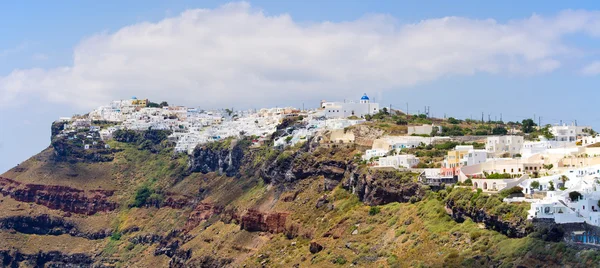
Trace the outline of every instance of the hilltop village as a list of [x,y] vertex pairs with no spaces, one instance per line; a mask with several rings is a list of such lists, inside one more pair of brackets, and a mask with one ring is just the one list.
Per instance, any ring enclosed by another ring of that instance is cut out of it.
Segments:
[[[364,148],[364,154],[355,156],[356,161],[372,169],[394,169],[419,173],[419,182],[436,188],[454,187],[469,188],[474,191],[492,194],[509,193],[503,202],[526,202],[531,204],[528,218],[550,220],[560,224],[569,223],[586,223],[600,227],[600,145],[600,138],[590,126],[579,126],[574,123],[538,126],[531,118],[518,122],[487,121],[431,118],[423,114],[411,115],[399,110],[390,110],[370,101],[366,93],[355,101],[332,102],[322,101],[317,109],[299,109],[291,107],[264,108],[257,110],[236,111],[232,109],[212,110],[170,105],[166,102],[154,103],[146,99],[133,98],[114,102],[100,107],[85,115],[61,118],[53,124],[53,139],[62,139],[73,142],[83,150],[108,150],[110,140],[126,131],[158,130],[168,134],[168,141],[174,144],[174,154],[192,154],[197,146],[217,141],[250,137],[253,145],[260,146],[279,132],[271,146],[282,148],[299,145],[313,137],[334,145],[355,143],[357,138],[352,129],[367,126],[381,131]],[[571,238],[577,242],[597,244],[600,238],[592,238],[583,232],[575,232]],[[285,125],[286,121],[294,124]]]

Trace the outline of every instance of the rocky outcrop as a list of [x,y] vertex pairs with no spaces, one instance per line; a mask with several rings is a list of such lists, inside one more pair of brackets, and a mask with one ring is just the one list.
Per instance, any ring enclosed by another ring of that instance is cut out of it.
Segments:
[[315,254],[323,250],[324,248],[323,246],[316,242],[313,241],[310,243],[309,250],[312,254]]
[[262,212],[253,209],[249,209],[241,218],[241,222],[240,225],[241,229],[246,230],[252,232],[258,231],[263,232],[278,233],[282,233],[286,231],[286,221],[288,214],[279,212],[269,213]]
[[210,217],[221,214],[223,212],[223,208],[210,203],[199,203],[195,208],[190,214],[186,223],[185,228],[186,231],[190,231],[199,225],[203,221],[208,220]]
[[396,171],[390,171],[378,170],[376,171],[368,170],[360,172],[355,172],[343,183],[343,187],[348,190],[357,195],[361,201],[370,206],[382,205],[394,202],[415,202],[421,200],[426,192],[414,180],[414,174]]
[[522,219],[514,221],[510,221],[504,220],[498,216],[489,214],[485,210],[474,207],[467,209],[456,205],[453,199],[448,199],[446,202],[446,210],[455,221],[460,222],[464,222],[465,217],[469,217],[472,221],[485,224],[486,228],[497,231],[511,238],[519,238],[527,236],[532,230],[524,218]]
[[4,267],[22,267],[20,266],[29,267],[91,267],[94,262],[92,258],[86,254],[65,254],[58,251],[41,252],[34,254],[24,254],[17,250],[0,250],[0,264]]
[[223,173],[230,177],[234,177],[238,175],[246,152],[251,142],[247,139],[243,139],[238,141],[234,140],[228,140],[220,142],[209,143],[195,148],[189,161],[189,172],[200,172],[204,174],[211,172]]
[[114,159],[114,154],[115,150],[105,147],[105,143],[100,140],[94,142],[96,143],[86,144],[90,148],[85,149],[85,145],[83,140],[85,140],[85,135],[81,134],[81,137],[76,139],[70,140],[65,136],[54,139],[51,144],[54,150],[54,157],[51,159],[57,162],[61,162],[78,163],[78,162],[85,163],[109,162]]
[[264,164],[261,170],[261,177],[273,184],[280,185],[287,185],[297,181],[312,177],[317,177],[322,176],[324,179],[324,186],[325,190],[331,190],[341,182],[346,175],[351,161],[351,151],[347,148],[320,148],[314,139],[310,139],[303,147],[293,152],[286,151],[280,152],[277,157]]
[[0,219],[0,229],[4,229],[13,230],[25,234],[48,235],[59,235],[66,234],[77,237],[81,237],[89,239],[102,239],[108,237],[112,234],[112,230],[104,230],[96,232],[81,232],[73,223],[58,217],[49,216],[44,214],[35,217],[27,216],[18,216],[8,217]]
[[370,147],[373,145],[373,141],[383,136],[384,132],[383,130],[377,128],[371,127],[364,125],[356,125],[352,127],[351,126],[351,130],[355,136],[355,144],[362,146]]
[[18,201],[40,204],[49,208],[79,214],[92,215],[98,212],[107,212],[116,209],[117,205],[116,203],[108,201],[108,197],[112,196],[115,191],[101,190],[90,190],[86,191],[70,187],[53,185],[25,184],[6,178],[0,177],[0,193],[5,196],[8,196]]

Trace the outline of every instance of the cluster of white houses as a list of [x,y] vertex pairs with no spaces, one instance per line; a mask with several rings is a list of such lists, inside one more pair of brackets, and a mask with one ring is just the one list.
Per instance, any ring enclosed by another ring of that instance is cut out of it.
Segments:
[[[590,135],[590,128],[571,125],[557,125],[551,127],[552,139],[539,138],[535,141],[525,141],[523,136],[508,135],[504,136],[490,136],[485,138],[485,148],[476,148],[472,145],[459,145],[447,153],[439,168],[418,169],[425,180],[442,182],[471,181],[473,189],[480,189],[485,192],[496,192],[514,186],[521,186],[529,197],[522,200],[532,203],[530,217],[552,219],[559,223],[584,222],[600,226],[600,149],[586,146],[600,142],[600,136]],[[85,129],[90,142],[84,142],[84,146],[103,140],[111,139],[114,132],[119,129],[144,130],[153,129],[172,130],[169,140],[176,143],[175,151],[191,153],[197,145],[230,137],[254,136],[256,144],[271,136],[286,116],[301,116],[302,123],[285,129],[286,134],[274,141],[275,146],[293,145],[319,133],[329,133],[329,140],[336,143],[354,142],[355,137],[353,131],[344,131],[348,127],[363,122],[365,117],[379,112],[379,104],[372,102],[365,93],[358,101],[330,102],[322,101],[318,109],[310,110],[299,110],[291,107],[241,111],[223,110],[208,111],[182,106],[168,106],[150,107],[148,100],[133,99],[114,101],[108,105],[99,107],[87,115],[59,119],[64,125],[61,135],[73,138],[74,134]],[[385,136],[373,141],[372,148],[366,151],[362,158],[374,167],[416,168],[421,161],[414,155],[403,153],[403,150],[452,141],[452,137],[425,137],[441,130],[440,126],[430,125],[408,126],[408,136]],[[574,198],[573,192],[577,192],[581,195]],[[97,126],[94,122],[104,122]]]
[[[322,102],[320,108],[312,110],[299,110],[291,107],[279,108],[265,108],[258,110],[235,111],[226,109],[222,110],[202,110],[185,106],[151,105],[147,99],[139,99],[135,97],[125,100],[114,101],[107,105],[99,107],[87,115],[70,118],[64,117],[58,120],[65,123],[67,130],[85,125],[90,131],[97,132],[102,140],[111,139],[114,132],[120,129],[141,130],[172,130],[169,140],[176,143],[175,151],[191,153],[197,145],[230,137],[251,136],[257,137],[254,141],[258,143],[272,135],[276,130],[277,125],[281,123],[282,119],[289,116],[302,116],[305,127],[289,129],[287,134],[275,141],[275,146],[293,145],[321,131],[331,131],[332,140],[338,142],[353,141],[353,134],[339,132],[346,127],[363,122],[366,115],[371,115],[379,112],[379,104],[370,102],[369,97],[365,94],[356,102]],[[108,127],[94,126],[93,122],[109,122]],[[347,119],[354,115],[356,119]]]

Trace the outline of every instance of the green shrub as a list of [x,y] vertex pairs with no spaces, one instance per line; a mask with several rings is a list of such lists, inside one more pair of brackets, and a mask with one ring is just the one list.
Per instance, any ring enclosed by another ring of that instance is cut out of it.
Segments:
[[514,187],[500,191],[499,195],[504,198],[508,196],[513,194],[517,194],[522,193],[523,188],[522,188],[518,186],[514,186]]
[[373,216],[379,214],[380,212],[380,208],[376,206],[375,207],[371,207],[369,210],[369,215]]
[[133,207],[140,207],[146,204],[147,200],[152,194],[152,192],[148,185],[143,185],[142,187],[138,188],[135,195],[135,199],[133,205]]
[[571,191],[573,192],[569,192],[569,197],[573,202],[577,201],[583,197],[582,194],[576,191]]
[[111,240],[113,241],[117,241],[121,239],[122,235],[121,233],[117,232],[113,232],[110,237]]
[[347,263],[347,260],[342,256],[338,256],[338,257],[332,260],[333,265],[334,264],[343,265]]
[[507,173],[494,173],[486,176],[487,179],[508,179],[512,177],[511,174]]

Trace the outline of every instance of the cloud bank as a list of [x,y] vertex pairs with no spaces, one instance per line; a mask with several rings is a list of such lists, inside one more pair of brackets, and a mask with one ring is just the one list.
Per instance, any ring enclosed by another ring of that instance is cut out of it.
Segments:
[[89,108],[117,99],[135,96],[180,103],[187,103],[216,107],[254,103],[275,105],[285,101],[312,98],[340,98],[365,92],[398,90],[413,85],[449,76],[466,76],[478,73],[530,75],[551,72],[561,67],[562,59],[582,52],[564,42],[566,34],[581,33],[595,38],[600,36],[600,13],[584,11],[564,11],[553,17],[533,16],[500,24],[492,19],[483,20],[455,17],[429,19],[410,24],[399,24],[393,17],[382,15],[367,16],[354,21],[336,23],[326,22],[308,24],[296,22],[288,14],[268,15],[246,3],[231,3],[215,9],[193,9],[155,23],[147,22],[124,27],[115,32],[100,33],[83,40],[74,48],[72,65],[49,69],[16,70],[0,79],[0,105],[25,102],[32,96],[79,107]]

